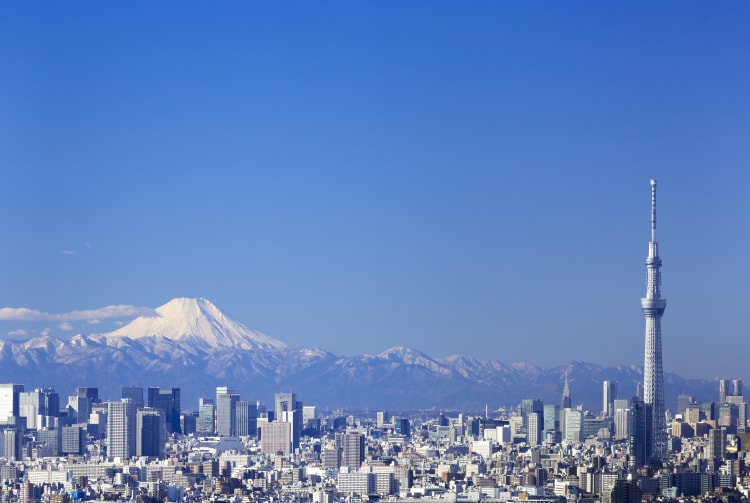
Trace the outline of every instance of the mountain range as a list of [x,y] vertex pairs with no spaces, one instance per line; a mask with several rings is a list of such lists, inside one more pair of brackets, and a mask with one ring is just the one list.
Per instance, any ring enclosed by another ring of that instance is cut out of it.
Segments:
[[[506,363],[457,355],[435,359],[422,352],[405,346],[392,347],[381,353],[345,356],[313,347],[293,347],[231,319],[206,299],[176,298],[156,309],[155,315],[139,317],[113,332],[88,335],[79,334],[67,340],[44,335],[21,342],[0,341],[0,382],[24,383],[27,389],[38,387],[54,387],[64,396],[78,386],[98,386],[103,399],[118,399],[122,385],[181,387],[183,409],[197,408],[198,396],[212,396],[216,386],[230,385],[245,399],[271,401],[275,392],[293,390],[303,402],[325,408],[410,410],[435,407],[446,409],[477,410],[517,404],[524,398],[540,398],[547,403],[560,403],[566,373],[573,402],[593,411],[601,410],[602,380],[614,380],[619,382],[619,395],[626,398],[634,395],[636,383],[642,380],[642,368],[637,366],[603,367],[595,364],[577,361],[551,368],[542,368],[529,363]],[[717,381],[688,379],[672,374],[665,374],[665,396],[668,407],[674,407],[678,393],[688,393],[702,400],[713,400],[718,391]]]

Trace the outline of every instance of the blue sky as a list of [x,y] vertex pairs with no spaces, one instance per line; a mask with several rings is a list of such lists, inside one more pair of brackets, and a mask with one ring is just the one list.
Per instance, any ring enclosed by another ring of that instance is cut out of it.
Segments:
[[[651,178],[659,179],[659,239],[663,261],[665,371],[696,377],[748,377],[743,356],[748,337],[748,195],[750,191],[750,5],[743,2],[470,2],[409,2],[73,2],[0,4],[0,230],[0,306],[54,313],[42,321],[0,320],[0,335],[7,338],[96,332],[177,296],[206,297],[235,319],[292,345],[312,345],[352,355],[404,344],[438,357],[458,353],[548,366],[579,359],[604,364],[642,364],[644,324],[639,299],[644,294]],[[103,317],[69,314],[114,305],[130,306]]]

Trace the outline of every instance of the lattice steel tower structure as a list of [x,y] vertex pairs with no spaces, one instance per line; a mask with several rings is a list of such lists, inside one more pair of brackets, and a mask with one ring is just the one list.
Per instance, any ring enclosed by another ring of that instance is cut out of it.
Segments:
[[664,390],[662,348],[661,321],[666,305],[666,299],[661,297],[661,279],[660,268],[662,264],[658,251],[658,244],[656,240],[656,180],[652,179],[650,183],[651,187],[651,240],[649,244],[649,252],[646,260],[647,272],[647,285],[645,298],[641,299],[641,303],[646,322],[645,333],[644,390],[644,401],[647,405],[651,405],[652,418],[650,459],[663,461],[667,459],[667,448],[666,425],[664,401]]

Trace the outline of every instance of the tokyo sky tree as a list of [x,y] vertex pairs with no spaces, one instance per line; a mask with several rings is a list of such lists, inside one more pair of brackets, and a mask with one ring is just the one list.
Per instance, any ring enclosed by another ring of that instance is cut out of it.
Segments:
[[661,297],[661,279],[660,268],[662,263],[658,251],[658,244],[656,240],[656,180],[651,179],[651,240],[649,244],[649,252],[646,260],[647,272],[647,281],[646,296],[640,301],[646,321],[645,336],[644,388],[644,403],[651,405],[652,415],[651,448],[651,459],[666,461],[667,451],[666,422],[665,417],[661,324],[661,319],[666,306],[666,299]]

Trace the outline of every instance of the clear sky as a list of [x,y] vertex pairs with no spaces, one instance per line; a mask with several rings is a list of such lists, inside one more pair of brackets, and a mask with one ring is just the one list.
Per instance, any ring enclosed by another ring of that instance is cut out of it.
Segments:
[[691,377],[747,377],[750,268],[750,2],[654,2],[0,2],[0,307],[39,310],[25,318],[6,308],[0,336],[18,339],[45,333],[58,337],[102,331],[179,296],[208,298],[228,315],[289,344],[315,346],[350,355],[406,344],[436,357],[455,353],[548,366],[579,359],[602,364],[643,364],[644,321],[639,300],[645,292],[645,264],[650,234],[650,178],[659,179],[657,233],[663,264],[665,370]]

